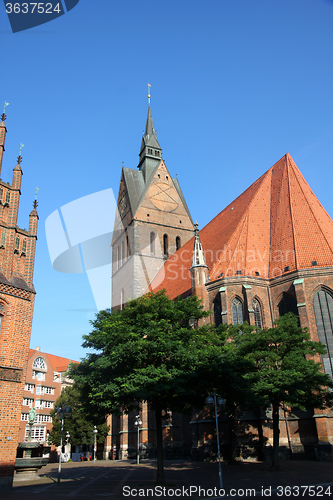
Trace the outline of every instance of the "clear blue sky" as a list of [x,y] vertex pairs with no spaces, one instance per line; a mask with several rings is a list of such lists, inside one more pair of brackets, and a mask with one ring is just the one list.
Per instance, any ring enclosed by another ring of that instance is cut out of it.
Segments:
[[39,223],[34,282],[37,291],[30,347],[41,346],[42,351],[75,359],[83,358],[82,335],[91,331],[89,321],[97,311],[86,275],[57,273],[51,266],[45,236],[45,220],[53,211],[78,198],[111,187],[117,196],[122,162],[127,167],[136,168],[147,111],[147,83],[152,84],[151,103],[155,126],[166,164],[172,176],[177,175],[192,215],[202,227],[288,151],[328,213],[333,216],[332,182],[333,178],[333,0],[162,0],[146,2],[139,0],[80,0],[79,4],[64,16],[36,28],[12,34],[2,1],[0,5],[0,30],[1,64],[0,105],[7,100],[7,137],[2,179],[10,182],[21,142],[25,144],[22,153],[23,182],[19,220],[20,227],[27,227],[36,185],[39,189]]

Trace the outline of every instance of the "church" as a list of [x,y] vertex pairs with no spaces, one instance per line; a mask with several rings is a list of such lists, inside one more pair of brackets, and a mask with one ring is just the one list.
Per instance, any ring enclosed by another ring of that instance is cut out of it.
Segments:
[[[327,347],[322,360],[324,371],[333,376],[333,222],[308,185],[289,153],[282,157],[245,191],[199,231],[198,224],[193,221],[177,179],[172,178],[162,156],[162,151],[155,130],[149,101],[145,131],[142,139],[137,170],[122,167],[118,203],[118,208],[112,245],[112,305],[121,309],[128,300],[139,296],[150,290],[158,291],[164,289],[170,298],[198,295],[205,309],[212,312],[207,321],[214,323],[240,324],[246,321],[258,328],[271,327],[276,319],[290,311],[299,316],[300,326],[308,328],[312,340],[318,340]],[[332,457],[333,433],[333,412],[312,412],[293,414],[281,413],[280,445],[291,455],[325,458]],[[202,458],[214,432],[214,421],[199,412],[188,422],[184,417],[175,415],[170,425],[165,428],[165,450],[174,451],[184,449],[193,457]],[[130,414],[120,418],[110,417],[111,433],[106,450],[117,449],[119,458],[126,458],[135,448],[134,416]],[[147,456],[153,456],[154,442],[154,423],[148,408],[144,406],[142,412],[141,445]],[[257,416],[248,413],[240,417],[255,433]],[[269,446],[272,442],[269,414],[265,416],[264,433]],[[220,415],[221,425],[228,426],[224,416]],[[222,434],[227,440],[227,432],[222,430]]]

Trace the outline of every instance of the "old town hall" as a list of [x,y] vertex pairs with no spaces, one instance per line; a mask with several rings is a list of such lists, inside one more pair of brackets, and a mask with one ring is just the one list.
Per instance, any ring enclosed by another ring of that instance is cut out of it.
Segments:
[[[193,222],[177,179],[172,177],[162,157],[162,151],[155,131],[149,102],[145,132],[142,139],[137,170],[122,167],[118,200],[118,209],[113,240],[113,260],[112,293],[113,307],[121,308],[130,299],[140,296],[148,290],[165,290],[171,298],[197,295],[206,309],[212,311],[209,322],[241,324],[245,321],[260,328],[271,327],[276,319],[290,311],[298,315],[301,326],[308,328],[312,339],[321,341],[328,351],[322,360],[324,370],[332,377],[333,333],[333,222],[308,185],[289,153],[282,157],[245,191],[199,231]],[[287,415],[281,414],[280,444],[294,454],[324,457],[332,456],[333,434],[333,413],[316,411]],[[165,446],[176,457],[179,450],[186,450],[194,457],[200,457],[205,446],[205,436],[213,434],[213,423],[198,413],[188,420],[176,414],[165,430]],[[111,431],[106,450],[116,449],[120,458],[126,458],[135,448],[134,433],[134,414],[120,417],[110,417]],[[141,434],[143,454],[153,457],[154,441],[154,419],[145,405],[142,410],[143,429]],[[256,431],[256,417],[249,412],[241,417]],[[269,444],[272,438],[267,414],[264,432]],[[200,221],[200,214],[194,216]]]

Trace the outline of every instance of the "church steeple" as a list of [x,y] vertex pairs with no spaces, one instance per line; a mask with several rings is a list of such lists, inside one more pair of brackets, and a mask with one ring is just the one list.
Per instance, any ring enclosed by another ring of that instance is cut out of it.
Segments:
[[150,94],[148,94],[148,110],[145,131],[142,138],[141,146],[139,155],[140,159],[138,167],[143,173],[144,181],[147,182],[151,174],[155,167],[159,164],[162,159],[162,149],[159,144],[154,126],[151,110],[150,103]]

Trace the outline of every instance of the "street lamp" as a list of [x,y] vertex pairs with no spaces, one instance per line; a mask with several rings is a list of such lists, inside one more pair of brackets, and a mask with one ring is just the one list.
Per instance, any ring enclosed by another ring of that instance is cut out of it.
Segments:
[[61,458],[62,448],[63,434],[64,418],[69,418],[71,415],[71,408],[68,406],[64,404],[60,405],[62,406],[57,407],[55,413],[56,418],[61,418],[61,431],[60,450],[59,457],[58,474],[58,478],[57,482],[60,483],[61,475]]
[[66,450],[68,454],[69,452],[69,444],[70,434],[67,430],[66,434],[66,438],[67,450]]
[[142,421],[140,415],[135,416],[136,420],[134,423],[134,425],[137,429],[137,465],[139,465],[140,457],[140,425],[142,425]]
[[96,426],[95,424],[93,432],[94,434],[94,463],[96,460],[97,444],[97,435],[98,431],[96,427]]
[[205,399],[205,403],[208,407],[214,404],[215,410],[216,429],[217,439],[218,458],[219,464],[219,473],[220,487],[222,490],[223,486],[222,475],[221,463],[220,452],[219,431],[218,424],[217,409],[217,405],[222,406],[225,404],[225,400],[220,397],[217,398],[216,392],[212,395],[214,396],[210,395]]

